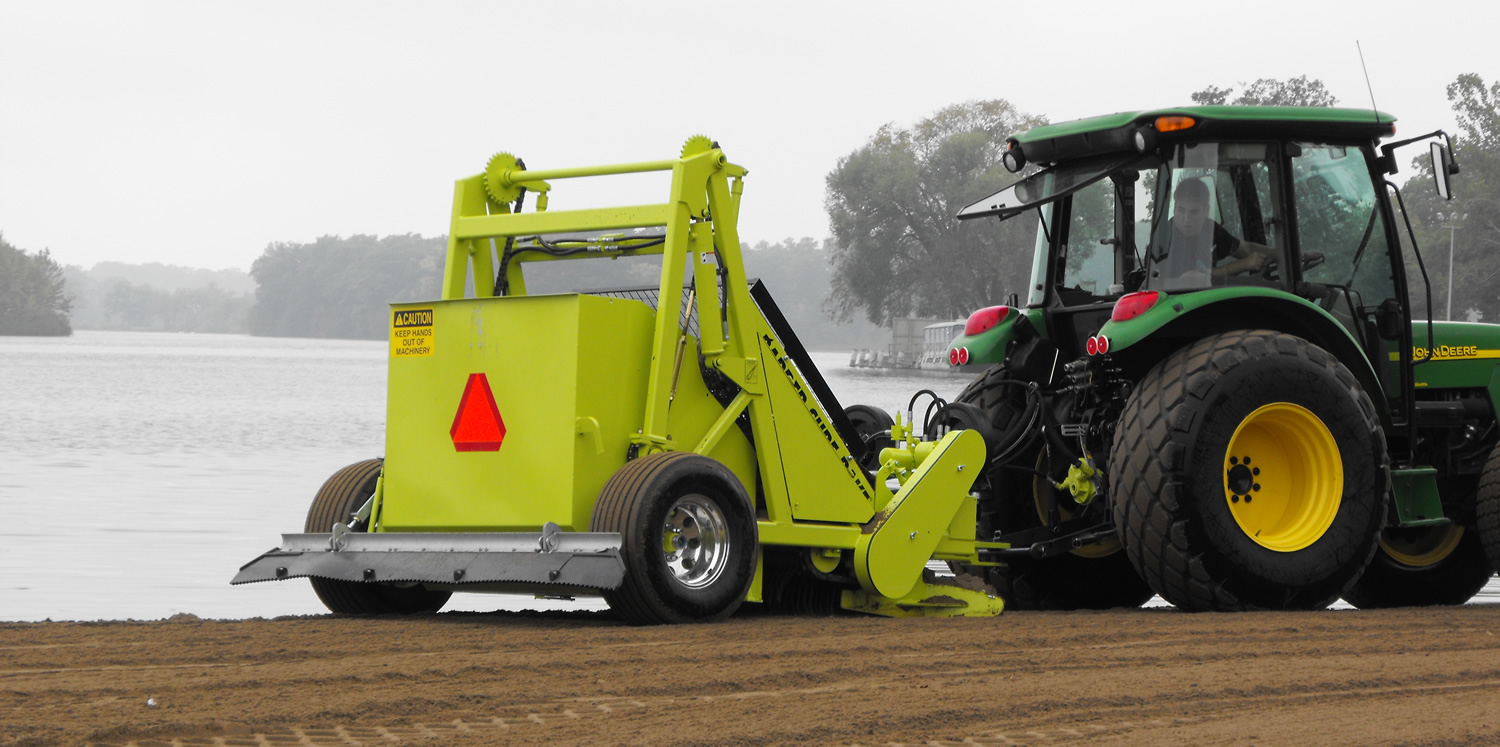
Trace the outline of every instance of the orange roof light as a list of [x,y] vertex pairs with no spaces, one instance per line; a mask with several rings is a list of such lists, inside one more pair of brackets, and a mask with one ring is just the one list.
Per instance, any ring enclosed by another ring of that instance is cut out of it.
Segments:
[[1156,131],[1164,133],[1188,129],[1196,125],[1196,121],[1193,117],[1183,116],[1163,116],[1156,119],[1154,124]]

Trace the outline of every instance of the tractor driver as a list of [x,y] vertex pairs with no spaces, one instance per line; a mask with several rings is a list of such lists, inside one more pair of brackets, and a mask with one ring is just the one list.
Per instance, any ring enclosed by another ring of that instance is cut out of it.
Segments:
[[1175,191],[1171,235],[1169,242],[1155,258],[1154,276],[1166,279],[1172,287],[1200,287],[1218,283],[1235,274],[1259,271],[1274,255],[1274,250],[1264,245],[1238,239],[1209,217],[1210,192],[1206,184],[1200,179],[1192,178],[1179,183]]

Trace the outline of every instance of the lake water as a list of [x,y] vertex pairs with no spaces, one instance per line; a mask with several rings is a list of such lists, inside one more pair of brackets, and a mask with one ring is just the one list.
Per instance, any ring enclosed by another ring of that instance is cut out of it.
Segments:
[[[82,331],[69,338],[0,338],[0,620],[157,619],[184,612],[207,618],[265,617],[326,612],[301,580],[230,587],[228,582],[240,565],[277,544],[282,532],[300,531],[310,499],[330,473],[349,463],[382,455],[387,344],[380,342]],[[921,388],[951,399],[967,381],[964,377],[847,368],[848,351],[812,355],[842,404],[871,403],[895,413]],[[474,610],[562,607],[601,608],[602,601],[550,602],[523,597],[459,594],[447,609]],[[1500,583],[1492,582],[1480,600],[1500,602]]]

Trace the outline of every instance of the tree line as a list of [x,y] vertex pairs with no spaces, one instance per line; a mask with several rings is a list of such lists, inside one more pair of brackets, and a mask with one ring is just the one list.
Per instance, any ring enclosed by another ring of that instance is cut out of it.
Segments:
[[[746,247],[747,271],[764,279],[807,344],[816,348],[881,345],[880,328],[901,317],[961,318],[974,309],[1005,303],[1013,292],[1025,295],[1035,234],[1027,221],[955,221],[958,208],[1015,180],[1000,163],[1006,136],[1048,122],[1000,99],[947,106],[910,127],[884,126],[839,161],[826,178],[825,205],[833,237],[792,239]],[[380,237],[363,235],[271,244],[250,269],[253,292],[233,277],[209,278],[210,283],[167,287],[152,278],[119,276],[103,282],[75,268],[60,268],[45,250],[31,255],[0,241],[0,334],[69,334],[69,316],[87,328],[243,332],[257,335],[381,339],[387,335],[385,308],[391,303],[432,299],[439,295],[446,239],[409,234]],[[1454,153],[1463,170],[1452,179],[1458,200],[1442,201],[1427,188],[1404,190],[1406,210],[1424,255],[1427,282],[1415,264],[1408,269],[1417,303],[1430,299],[1437,319],[1452,305],[1455,318],[1500,320],[1500,292],[1494,290],[1500,265],[1500,82],[1489,86],[1476,74],[1465,74],[1446,87],[1459,124],[1453,136]],[[658,258],[642,257],[606,262],[537,263],[526,267],[530,291],[541,292],[656,284]],[[1303,77],[1206,87],[1189,95],[1196,104],[1332,106],[1338,101],[1319,80]],[[1411,162],[1409,171],[1430,185],[1431,169],[1424,155]]]
[[[4,262],[21,255],[37,267],[47,264],[56,279],[44,306],[51,304],[54,319],[66,322],[70,312],[74,328],[86,329],[250,334],[264,336],[382,339],[388,334],[386,307],[391,303],[438,298],[447,237],[399,236],[325,236],[311,242],[285,242],[270,245],[247,273],[235,270],[214,271],[157,264],[135,265],[107,261],[87,270],[73,265],[59,269],[45,255],[27,255],[5,244]],[[765,282],[806,345],[824,349],[883,345],[885,331],[861,320],[835,325],[822,308],[829,282],[828,241],[789,239],[743,246],[749,273]],[[526,269],[529,291],[536,294],[657,285],[660,257],[624,257],[612,262],[554,262],[530,264]],[[7,304],[30,296],[9,289],[27,277],[23,272],[3,272]],[[46,334],[67,334],[60,328],[26,323]],[[22,322],[22,315],[7,313],[10,322]]]
[[72,332],[69,316],[72,304],[66,293],[62,268],[45,249],[32,254],[11,245],[0,234],[0,335],[67,336]]
[[[251,273],[257,284],[256,300],[249,317],[249,332],[256,335],[385,339],[389,332],[386,305],[439,298],[447,238],[407,235],[378,238],[370,236],[324,237],[310,243],[275,244],[253,264]],[[806,346],[825,348],[880,344],[884,331],[867,323],[834,324],[822,310],[830,269],[825,246],[810,237],[744,246],[747,273],[764,281]],[[650,255],[609,260],[532,263],[524,267],[528,293],[552,293],[655,286],[659,283],[660,257]]]
[[[961,207],[1016,180],[999,162],[1005,136],[1047,122],[1047,118],[1025,114],[1003,99],[950,105],[907,129],[889,125],[876,131],[866,143],[841,159],[827,177],[826,205],[833,234],[830,306],[840,319],[861,316],[880,325],[903,316],[961,317],[976,309],[1005,303],[1012,292],[1026,296],[1035,224],[1023,220],[958,222],[953,217]],[[1500,201],[1500,83],[1487,86],[1477,74],[1465,74],[1446,87],[1449,100],[1458,117],[1452,145],[1462,172],[1452,177],[1455,201],[1443,201],[1431,189],[1432,170],[1425,152],[1410,163],[1416,178],[1402,194],[1427,273],[1413,260],[1407,268],[1415,306],[1422,310],[1430,284],[1433,317],[1442,319],[1451,300],[1454,319],[1500,320]],[[1333,106],[1339,102],[1320,81],[1302,76],[1283,80],[1268,78],[1226,87],[1209,85],[1189,97],[1199,105]]]

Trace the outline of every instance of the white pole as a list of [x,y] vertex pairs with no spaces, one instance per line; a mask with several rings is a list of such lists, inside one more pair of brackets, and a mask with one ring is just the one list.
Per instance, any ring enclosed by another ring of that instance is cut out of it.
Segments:
[[1450,264],[1448,281],[1447,304],[1447,309],[1446,320],[1452,321],[1452,297],[1454,262],[1454,236],[1456,229],[1456,224],[1450,224]]

